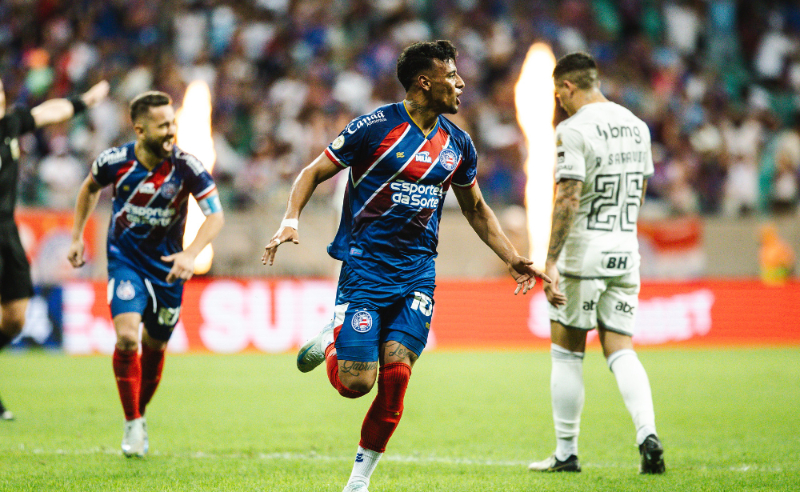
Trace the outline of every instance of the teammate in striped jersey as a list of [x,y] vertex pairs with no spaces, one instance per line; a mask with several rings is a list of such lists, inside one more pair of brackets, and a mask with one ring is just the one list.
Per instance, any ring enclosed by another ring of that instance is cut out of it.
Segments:
[[[102,187],[112,185],[113,205],[107,240],[108,274],[108,298],[117,338],[113,360],[113,367],[125,416],[122,450],[126,456],[144,456],[148,447],[145,410],[160,381],[166,346],[179,317],[184,282],[193,276],[195,257],[219,232],[223,224],[223,214],[214,181],[198,159],[175,146],[176,125],[172,101],[166,93],[151,91],[137,96],[130,104],[131,117],[137,137],[136,141],[103,151],[92,165],[91,172],[82,185],[77,198],[73,236],[68,259],[75,268],[84,265],[83,232],[89,216],[96,206]],[[183,238],[190,194],[195,197],[206,218],[192,243],[183,250]],[[139,356],[139,325],[143,322],[142,352]]]
[[455,68],[456,49],[448,40],[413,44],[405,49],[397,61],[397,75],[406,91],[406,99],[354,119],[314,162],[301,171],[292,188],[284,220],[266,248],[261,262],[272,264],[279,244],[299,241],[298,218],[317,185],[345,169],[349,174],[340,226],[327,252],[342,263],[333,322],[299,350],[298,367],[304,373],[326,361],[329,380],[342,396],[356,399],[370,392],[377,378],[378,392],[364,421],[353,470],[345,491],[366,491],[372,474],[402,416],[404,396],[412,368],[426,344],[433,308],[436,250],[444,197],[451,185],[464,215],[478,235],[506,264],[518,284],[517,291],[527,292],[538,278],[549,279],[514,249],[482,196],[477,181],[477,155],[470,136],[443,116],[457,112],[464,83]]

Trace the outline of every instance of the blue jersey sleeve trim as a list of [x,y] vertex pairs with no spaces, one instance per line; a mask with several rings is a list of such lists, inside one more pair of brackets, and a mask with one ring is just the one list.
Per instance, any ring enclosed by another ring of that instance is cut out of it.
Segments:
[[474,187],[477,183],[477,177],[467,184],[460,184],[452,181],[452,185],[457,187],[466,189]]

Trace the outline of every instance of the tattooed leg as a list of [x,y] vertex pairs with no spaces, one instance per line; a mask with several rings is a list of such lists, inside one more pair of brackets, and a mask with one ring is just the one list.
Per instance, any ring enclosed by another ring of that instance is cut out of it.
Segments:
[[367,362],[343,360],[338,360],[338,378],[344,386],[354,391],[361,393],[368,393],[374,385],[377,377],[378,367],[378,361],[371,361]]

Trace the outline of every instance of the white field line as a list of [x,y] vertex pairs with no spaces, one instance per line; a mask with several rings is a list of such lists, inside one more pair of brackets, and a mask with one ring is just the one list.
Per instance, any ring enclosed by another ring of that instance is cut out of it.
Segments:
[[[337,456],[321,455],[314,452],[302,453],[207,453],[203,451],[171,453],[163,453],[155,450],[148,454],[155,457],[170,457],[196,459],[256,459],[268,461],[309,461],[332,462],[349,462],[353,461],[353,456]],[[530,461],[516,460],[494,460],[466,458],[428,456],[407,456],[386,454],[381,461],[421,464],[439,464],[457,466],[516,467],[527,467]],[[47,450],[39,448],[30,449],[20,444],[18,452],[43,456],[54,455],[122,455],[120,450],[104,447],[97,447],[86,449],[63,449]],[[725,468],[731,472],[748,473],[764,472],[775,473],[782,473],[785,468],[779,465],[766,466],[753,464],[742,464]],[[583,468],[623,468],[636,467],[637,463],[633,462],[624,464],[614,463],[591,463],[582,463]],[[693,468],[704,470],[725,469],[720,467],[710,467],[702,466]]]

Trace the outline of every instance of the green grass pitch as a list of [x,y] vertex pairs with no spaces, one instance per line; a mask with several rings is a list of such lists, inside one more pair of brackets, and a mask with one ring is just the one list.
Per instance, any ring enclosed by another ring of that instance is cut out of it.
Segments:
[[[649,373],[655,401],[658,428],[666,448],[667,475],[640,477],[632,423],[600,352],[589,351],[584,364],[586,395],[580,444],[582,474],[536,474],[526,471],[527,462],[546,457],[555,449],[549,398],[549,353],[545,351],[513,352],[426,352],[413,371],[404,417],[369,487],[374,491],[687,491],[800,491],[800,348],[773,349],[639,350],[639,355]],[[329,385],[322,369],[303,375],[294,368],[294,355],[168,355],[163,382],[148,411],[150,454],[144,459],[125,459],[119,450],[123,422],[109,357],[4,353],[0,358],[0,391],[18,420],[0,423],[0,490],[115,491],[142,490],[165,491],[340,491],[348,478],[362,420],[372,396],[354,401],[341,398]]]

